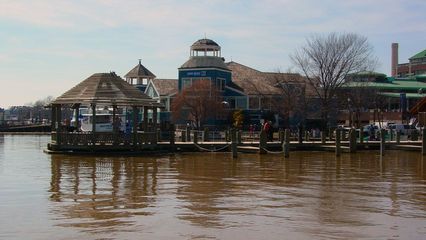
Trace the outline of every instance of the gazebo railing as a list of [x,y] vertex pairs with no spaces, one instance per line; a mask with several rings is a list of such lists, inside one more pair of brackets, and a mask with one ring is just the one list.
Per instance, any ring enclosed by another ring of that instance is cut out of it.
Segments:
[[[98,145],[125,146],[134,146],[134,137],[132,133],[125,133],[121,132],[117,133],[107,132],[98,132],[94,134],[91,132],[52,132],[51,136],[52,138],[52,144],[70,147],[74,146],[79,147]],[[138,132],[136,135],[136,145],[141,146],[149,144],[157,144],[157,136],[156,132]]]

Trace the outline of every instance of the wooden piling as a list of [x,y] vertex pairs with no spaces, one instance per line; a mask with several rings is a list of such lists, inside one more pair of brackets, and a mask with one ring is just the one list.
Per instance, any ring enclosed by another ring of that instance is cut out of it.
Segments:
[[173,153],[175,150],[175,127],[172,123],[170,130],[170,148]]
[[399,144],[400,142],[401,132],[400,131],[396,131],[396,143]]
[[424,126],[422,129],[422,155],[426,155],[426,129]]
[[203,134],[203,141],[205,142],[209,141],[209,129],[207,128],[205,128]]
[[233,158],[237,158],[238,157],[237,148],[237,133],[236,129],[232,129],[231,132],[231,142],[232,156]]
[[161,130],[162,129],[158,128],[156,130],[156,143],[160,142],[161,140]]
[[181,132],[181,140],[182,142],[186,142],[186,132],[187,131],[183,130]]
[[324,131],[322,131],[320,132],[321,138],[321,144],[325,144],[326,142],[326,135]]
[[336,156],[340,156],[341,154],[341,132],[340,134],[341,130],[340,129],[336,129],[335,146],[336,144],[335,148],[335,152]]
[[356,143],[356,130],[353,128],[351,128],[349,132],[349,145],[350,153],[355,153],[357,148]]
[[290,143],[290,133],[289,129],[285,129],[284,134],[283,148],[284,153],[284,157],[287,158],[289,157]]
[[418,141],[418,136],[419,138],[417,130],[414,130],[411,134],[411,141]]
[[385,148],[385,129],[380,129],[380,155],[383,156],[384,156]]
[[194,131],[193,134],[193,141],[196,145],[198,142],[198,131]]
[[303,133],[303,129],[300,127],[299,126],[298,133],[298,142],[299,144],[303,143],[303,138],[302,137]]
[[262,130],[260,133],[259,142],[259,154],[266,154],[265,147],[266,149],[267,141],[267,136],[266,132]]
[[190,132],[191,134],[190,128],[188,125],[186,128],[186,142],[191,142],[191,137]]

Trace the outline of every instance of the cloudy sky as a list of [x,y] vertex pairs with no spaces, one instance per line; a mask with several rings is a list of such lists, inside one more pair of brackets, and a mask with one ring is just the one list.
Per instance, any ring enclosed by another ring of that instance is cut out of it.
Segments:
[[205,36],[214,40],[222,46],[222,55],[228,61],[232,60],[263,71],[287,70],[293,68],[289,57],[297,48],[304,44],[305,38],[315,33],[344,32],[354,32],[367,37],[380,61],[377,71],[390,74],[390,46],[392,42],[399,42],[399,62],[406,62],[409,57],[426,48],[426,0],[420,0],[325,0],[299,1],[281,0],[242,1],[232,0],[223,1],[183,0],[176,1],[114,0],[0,0],[0,107],[30,103],[48,96],[57,96],[94,73],[114,71],[119,75],[123,76],[136,65],[140,57],[145,66],[160,78],[177,78],[177,68],[188,59],[190,44]]

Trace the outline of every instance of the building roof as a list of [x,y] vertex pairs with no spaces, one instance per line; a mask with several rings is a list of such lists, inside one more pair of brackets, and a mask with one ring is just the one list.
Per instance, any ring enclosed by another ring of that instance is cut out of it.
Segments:
[[78,84],[54,100],[51,104],[65,104],[84,103],[89,104],[94,103],[123,105],[140,106],[162,106],[158,104],[151,98],[118,76],[113,72],[109,73],[96,73]]
[[226,70],[230,70],[229,69],[225,63],[223,58],[218,57],[214,56],[193,56],[181,66],[180,69],[187,68],[217,68]]
[[420,112],[425,112],[426,110],[426,96],[425,96],[415,104],[409,111],[411,114],[418,114]]
[[396,79],[392,81],[378,82],[350,82],[345,84],[344,87],[347,88],[365,87],[379,89],[385,91],[399,91],[397,90],[406,91],[417,91],[421,89],[426,92],[426,83],[421,81],[418,81],[414,79],[401,79],[396,78]]
[[156,77],[154,74],[141,64],[141,60],[139,58],[139,62],[138,65],[137,65],[124,76],[126,78],[146,78],[151,79]]
[[354,74],[349,74],[349,76],[367,77],[386,77],[386,74],[381,73],[372,71],[359,71],[361,72],[352,73]]
[[152,80],[151,80],[154,85],[160,96],[167,96],[172,95],[178,92],[178,80],[176,79],[154,79]]
[[204,38],[205,39],[200,39],[195,42],[191,45],[191,50],[211,50],[220,50],[220,46],[214,41],[213,40]]
[[410,58],[408,59],[410,60],[422,58],[426,58],[426,49],[416,54]]
[[277,85],[284,83],[302,84],[307,88],[304,78],[298,74],[292,73],[284,73],[262,72],[239,63],[231,61],[232,62],[227,63],[228,68],[232,71],[232,76],[233,82],[241,88],[246,94],[251,95],[255,95],[264,94],[269,95],[282,94],[282,89]]

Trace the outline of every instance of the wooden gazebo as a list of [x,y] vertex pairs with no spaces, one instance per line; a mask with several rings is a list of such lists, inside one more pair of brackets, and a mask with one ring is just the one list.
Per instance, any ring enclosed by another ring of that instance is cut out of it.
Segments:
[[[48,146],[48,150],[53,151],[102,151],[106,150],[117,151],[129,150],[133,151],[142,149],[147,146],[151,147],[157,143],[157,108],[162,106],[151,98],[118,76],[113,72],[109,73],[98,73],[94,74],[60,96],[51,103],[52,113],[52,139]],[[96,115],[97,107],[112,108],[112,132],[97,132],[96,123]],[[120,131],[118,124],[119,119],[116,116],[118,107],[131,109],[132,115],[132,122],[131,131],[127,132]],[[79,117],[79,110],[81,106],[85,106],[92,111],[92,131],[78,131]],[[73,131],[69,131],[69,126],[64,126],[62,118],[62,108],[69,107],[74,109],[75,126]],[[143,114],[142,129],[138,129],[140,121],[139,116],[140,109],[143,109]],[[152,119],[151,124],[148,124],[148,111],[152,111]]]

